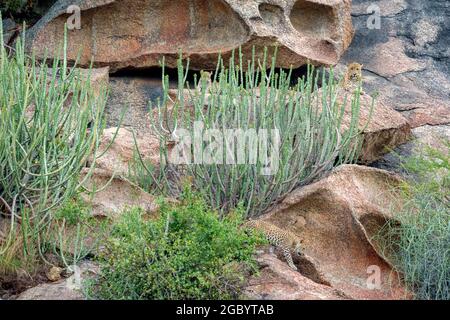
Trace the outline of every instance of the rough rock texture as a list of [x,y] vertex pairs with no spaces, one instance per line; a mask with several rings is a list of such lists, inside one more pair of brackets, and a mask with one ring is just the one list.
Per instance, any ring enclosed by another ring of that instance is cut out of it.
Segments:
[[19,29],[18,25],[11,19],[6,19],[2,21],[3,38],[4,44],[9,45],[11,45],[11,43],[14,39],[14,37],[17,33]]
[[87,279],[94,277],[99,271],[99,267],[95,264],[89,261],[84,261],[75,269],[77,270],[71,277],[52,283],[48,283],[42,284],[27,290],[18,296],[16,300],[83,300],[85,299],[82,293],[82,282]]
[[179,49],[191,59],[191,67],[195,69],[211,69],[215,68],[219,51],[226,58],[230,55],[232,50],[242,46],[244,53],[250,53],[253,46],[260,48],[275,44],[280,45],[278,64],[284,67],[304,65],[308,60],[316,64],[335,64],[350,43],[353,35],[350,12],[351,0],[274,0],[270,1],[256,0],[249,1],[235,0],[182,0],[178,1],[164,0],[59,0],[49,11],[29,32],[29,41],[31,48],[35,49],[38,56],[43,56],[45,49],[55,52],[63,38],[63,27],[69,16],[66,12],[69,5],[78,5],[81,9],[81,29],[69,31],[69,58],[75,60],[78,50],[82,48],[81,65],[88,65],[92,57],[97,66],[109,65],[114,70],[131,67],[136,68],[158,66],[162,56],[165,55],[167,66],[175,67]]
[[250,299],[265,300],[340,300],[349,298],[340,291],[332,288],[332,287],[317,283],[297,272],[292,270],[286,263],[276,258],[276,256],[265,253],[258,256],[257,260],[261,268],[259,275],[250,279],[244,291],[244,295]]
[[163,91],[161,85],[161,78],[131,77],[116,77],[114,76],[110,78],[110,93],[105,112],[106,114],[107,126],[117,127],[124,111],[125,111],[121,126],[122,127],[135,129],[138,133],[145,134],[151,132],[151,123],[149,119],[149,102],[155,104],[158,98],[162,99],[163,95]]
[[[262,218],[282,228],[291,231],[303,240],[304,257],[294,259],[301,273],[319,283],[326,284],[352,298],[361,299],[400,299],[406,297],[404,290],[398,281],[398,275],[393,271],[388,263],[379,256],[377,244],[371,240],[378,230],[387,220],[393,218],[390,213],[396,196],[392,188],[400,182],[398,176],[382,170],[354,165],[345,165],[338,168],[327,177],[311,185],[295,190],[274,209]],[[372,290],[367,284],[372,271],[370,268],[375,268],[380,271],[380,287]]]
[[99,95],[106,89],[108,88],[109,82],[109,67],[105,67],[103,68],[95,68],[90,70],[88,69],[79,69],[80,73],[80,76],[87,81],[89,81],[91,87],[94,93],[94,94]]
[[[136,144],[131,131],[121,128],[117,131],[115,127],[104,130],[99,149],[100,154],[104,153],[103,156],[95,160],[96,168],[101,169],[123,176],[127,176],[129,172],[129,163],[133,160]],[[137,147],[144,161],[147,161],[153,164],[158,164],[160,159],[159,141],[156,136],[147,135],[142,136],[136,136]]]
[[[352,13],[356,32],[354,40],[340,62],[340,67],[350,62],[357,61],[364,65],[365,90],[370,93],[374,91],[379,91],[381,101],[401,112],[407,117],[413,128],[425,125],[435,125],[450,124],[450,10],[450,1],[430,0],[426,1],[416,0],[381,0],[375,2],[371,0],[353,0]],[[380,29],[368,29],[367,22],[372,12],[368,13],[368,8],[372,5],[377,5],[380,9],[381,16]]]
[[[98,190],[92,200],[90,195],[86,194],[82,194],[83,199],[92,205],[92,215],[99,216],[114,217],[123,212],[124,209],[134,207],[141,207],[149,214],[155,213],[158,208],[155,197],[147,193],[137,186],[133,184],[125,178],[116,176],[113,179],[110,171],[99,169],[95,169],[91,177],[83,185],[92,191],[95,185],[96,190]],[[84,169],[82,173],[82,180],[88,172],[88,169]]]
[[423,155],[423,148],[428,146],[448,154],[450,151],[444,143],[446,141],[450,141],[450,125],[433,126],[425,125],[426,126],[419,127],[412,130],[414,138],[412,141],[400,146],[384,156],[379,160],[371,164],[373,167],[390,170],[398,173],[406,178],[410,178],[409,173],[402,168],[401,163],[406,157]]
[[[383,103],[376,100],[371,114],[372,103],[372,99],[368,94],[363,94],[360,98],[359,129],[362,130],[363,141],[361,153],[359,161],[362,163],[370,163],[381,158],[389,150],[408,141],[411,137],[411,129],[407,120],[399,113]],[[352,119],[351,105],[348,101],[343,120],[343,129],[347,129]],[[344,100],[343,95],[337,99]]]

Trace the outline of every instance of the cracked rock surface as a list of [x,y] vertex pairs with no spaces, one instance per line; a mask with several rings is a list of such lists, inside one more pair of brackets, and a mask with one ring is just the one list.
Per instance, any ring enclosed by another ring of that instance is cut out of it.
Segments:
[[[379,92],[381,101],[399,111],[408,119],[412,128],[420,127],[426,125],[450,125],[450,2],[437,0],[430,1],[412,0],[382,0],[375,2],[371,0],[353,0],[352,13],[355,30],[354,40],[340,62],[340,68],[349,63],[355,61],[363,63],[365,87],[366,92]],[[368,21],[374,13],[370,10],[374,5],[378,6],[380,14],[380,29],[368,29]]]

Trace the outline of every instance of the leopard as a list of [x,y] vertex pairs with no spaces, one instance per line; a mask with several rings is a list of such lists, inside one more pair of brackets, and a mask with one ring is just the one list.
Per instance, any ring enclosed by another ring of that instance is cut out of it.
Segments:
[[293,233],[289,231],[281,229],[273,224],[262,220],[250,220],[243,224],[247,229],[251,229],[262,232],[262,233],[266,238],[271,245],[280,248],[286,261],[290,268],[296,271],[298,270],[294,263],[292,256],[292,252],[298,255],[302,255],[302,240],[297,236]]
[[[355,62],[348,64],[347,70],[345,74],[341,84],[343,89],[347,91],[356,91],[359,86],[362,85],[363,78],[362,75],[362,71],[363,65],[356,62]],[[361,94],[363,93],[361,90]]]
[[205,91],[206,93],[210,93],[212,88],[213,88],[212,73],[212,72],[202,70],[201,72],[200,70],[200,79],[199,79],[197,87],[199,92],[201,92],[203,83],[206,83]]

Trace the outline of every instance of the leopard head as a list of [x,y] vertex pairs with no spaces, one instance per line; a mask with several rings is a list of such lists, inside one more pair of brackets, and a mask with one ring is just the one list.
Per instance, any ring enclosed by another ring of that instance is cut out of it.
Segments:
[[200,71],[200,78],[202,79],[211,80],[212,74],[212,72],[205,71],[201,70],[203,71]]
[[362,78],[362,69],[363,65],[355,62],[348,65],[348,72],[347,70],[349,80],[354,81],[360,81]]
[[302,253],[303,249],[302,251],[303,244],[302,240],[299,239],[295,240],[294,245],[294,252],[298,255],[302,255]]

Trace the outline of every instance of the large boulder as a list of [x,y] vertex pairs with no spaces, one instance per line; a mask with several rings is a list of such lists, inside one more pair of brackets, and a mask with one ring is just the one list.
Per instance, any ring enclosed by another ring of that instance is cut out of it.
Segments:
[[[362,133],[362,148],[360,154],[359,162],[366,164],[371,163],[379,159],[385,154],[394,148],[407,142],[412,137],[410,125],[405,117],[395,110],[381,101],[375,99],[365,93],[360,96],[360,106],[358,128]],[[342,123],[342,129],[345,130],[349,128],[352,120],[352,106],[350,102],[347,102]],[[346,94],[338,95],[338,101],[342,103]]]
[[95,159],[95,167],[126,178],[130,174],[130,169],[134,161],[137,161],[137,150],[139,150],[140,156],[145,163],[148,164],[157,165],[160,160],[160,143],[157,137],[153,135],[141,135],[135,134],[133,137],[133,132],[124,128],[117,128],[113,127],[105,130],[101,139],[98,153],[100,156]]
[[393,171],[408,179],[413,179],[415,176],[411,176],[411,172],[407,172],[402,165],[404,161],[410,157],[419,157],[424,155],[424,151],[428,148],[435,149],[445,154],[449,154],[450,151],[447,143],[450,141],[450,125],[433,126],[427,125],[426,125],[412,129],[413,137],[411,141],[396,148],[371,165],[378,168]]
[[256,276],[252,276],[245,288],[244,293],[247,298],[261,300],[336,300],[349,299],[344,293],[329,286],[315,282],[290,268],[286,263],[276,258],[276,256],[265,253],[258,256],[257,260],[261,268],[260,273]]
[[153,214],[157,212],[159,208],[156,197],[147,193],[138,186],[125,178],[114,174],[107,170],[99,169],[93,169],[87,168],[83,169],[81,178],[83,182],[83,186],[91,192],[82,194],[82,198],[92,207],[92,215],[99,217],[109,217],[113,218],[118,216],[128,208],[138,207],[143,209],[147,214]]
[[74,61],[81,52],[80,63],[85,66],[93,59],[96,66],[110,66],[112,71],[125,68],[140,68],[158,66],[162,57],[166,56],[166,65],[175,68],[179,50],[182,50],[184,57],[189,57],[192,69],[215,69],[219,52],[225,58],[229,57],[233,49],[242,47],[244,54],[250,54],[253,46],[260,48],[277,44],[279,47],[278,64],[283,67],[304,65],[308,61],[317,64],[334,65],[351,42],[353,31],[350,13],[351,0],[278,0],[269,2],[261,0],[242,1],[238,0],[176,0],[59,0],[39,22],[29,32],[29,49],[33,49],[41,59],[47,50],[54,56],[63,41],[64,25],[70,16],[66,12],[69,5],[77,5],[81,10],[81,29],[70,30],[68,34],[68,58]]
[[[363,138],[361,153],[359,161],[362,163],[371,163],[379,159],[390,150],[406,142],[411,139],[411,127],[406,118],[389,106],[380,101],[375,100],[372,111],[372,99],[368,94],[363,94],[360,99],[361,107],[359,115],[359,123],[358,127],[362,132],[362,140]],[[351,119],[350,104],[344,116],[344,128],[349,126],[348,120]]]
[[295,257],[295,261],[301,273],[318,283],[328,285],[351,298],[360,299],[399,299],[407,297],[406,293],[390,263],[382,258],[380,245],[372,239],[389,219],[395,219],[391,213],[398,197],[394,189],[401,181],[398,176],[382,170],[356,165],[345,165],[338,168],[327,177],[317,182],[294,191],[262,219],[294,233],[304,242],[303,257]]

